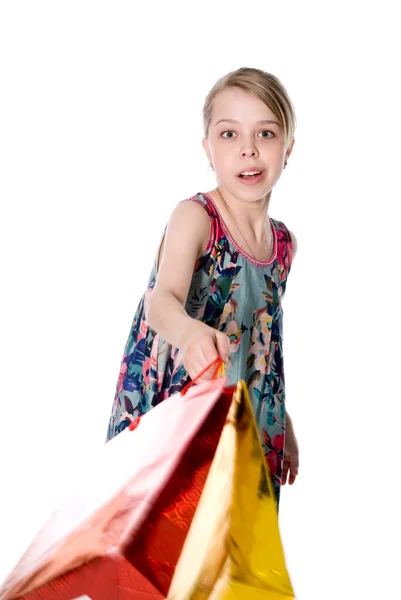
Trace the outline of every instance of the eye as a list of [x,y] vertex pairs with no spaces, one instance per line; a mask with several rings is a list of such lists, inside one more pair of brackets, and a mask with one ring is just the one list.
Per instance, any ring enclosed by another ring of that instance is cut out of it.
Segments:
[[231,139],[236,135],[235,132],[231,131],[224,131],[223,133],[222,131],[221,137],[223,137],[225,139]]
[[272,131],[268,130],[264,130],[264,131],[259,132],[258,136],[263,138],[270,139],[271,137],[275,137],[275,135]]

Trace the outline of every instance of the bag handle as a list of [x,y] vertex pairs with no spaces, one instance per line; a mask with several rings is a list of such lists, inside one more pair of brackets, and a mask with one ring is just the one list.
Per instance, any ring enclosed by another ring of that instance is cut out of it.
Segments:
[[199,380],[201,376],[209,370],[212,366],[216,365],[215,369],[211,378],[214,379],[217,377],[225,376],[225,364],[219,356],[208,365],[192,380],[187,383],[181,391],[181,395],[185,395],[188,390]]
[[[217,377],[225,377],[225,364],[219,356],[208,365],[192,380],[187,383],[181,391],[181,395],[185,395],[188,390],[196,383],[203,374],[209,370],[212,366],[216,365],[212,378],[213,380]],[[133,419],[128,427],[129,430],[132,431],[136,429],[139,423],[141,416],[139,416]]]

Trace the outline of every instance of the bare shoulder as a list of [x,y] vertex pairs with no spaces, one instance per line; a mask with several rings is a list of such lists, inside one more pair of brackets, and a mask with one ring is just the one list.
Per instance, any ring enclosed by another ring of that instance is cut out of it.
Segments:
[[297,239],[295,235],[292,231],[289,231],[292,242],[292,253],[293,259],[295,256],[298,248],[298,244]]
[[154,291],[169,292],[183,304],[185,303],[195,264],[200,255],[204,252],[208,242],[210,233],[210,224],[208,212],[198,203],[194,201],[183,201],[177,205],[171,214],[159,252],[158,273]]
[[177,205],[173,211],[170,220],[171,218],[187,220],[191,220],[195,218],[200,220],[198,222],[201,225],[209,225],[209,217],[206,209],[198,202],[194,200],[184,200],[177,204]]
[[179,203],[173,211],[170,217],[167,228],[167,235],[174,230],[174,238],[181,237],[185,240],[191,239],[192,245],[197,247],[197,252],[200,248],[203,251],[208,242],[210,233],[210,218],[205,208],[199,203],[195,201],[187,200]]
[[158,262],[159,270],[159,280],[161,279],[160,272],[165,271],[165,265],[168,264],[172,268],[176,268],[177,264],[183,265],[188,262],[188,265],[195,262],[203,252],[207,246],[210,234],[210,225],[209,216],[205,208],[195,201],[181,201],[174,209],[170,216],[162,242],[159,251]]

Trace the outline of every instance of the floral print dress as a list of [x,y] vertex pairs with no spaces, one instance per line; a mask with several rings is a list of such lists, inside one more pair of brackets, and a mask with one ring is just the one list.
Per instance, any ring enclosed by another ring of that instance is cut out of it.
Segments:
[[[285,425],[285,385],[283,363],[283,314],[282,303],[292,259],[292,243],[289,231],[282,222],[270,218],[274,239],[273,255],[268,262],[258,262],[245,253],[235,242],[226,227],[211,197],[207,194],[199,193],[186,201],[199,202],[208,213],[210,220],[210,238],[206,249],[195,265],[186,306],[189,315],[228,335],[230,342],[230,356],[226,365],[226,373],[231,384],[243,378],[247,384],[266,458],[271,471],[278,502],[283,464]],[[111,439],[129,425],[132,419],[145,413],[160,402],[181,390],[190,378],[183,365],[181,351],[169,344],[147,325],[145,311],[147,300],[154,287],[157,275],[157,261],[155,261],[147,289],[138,306],[125,348],[108,428],[107,439]]]

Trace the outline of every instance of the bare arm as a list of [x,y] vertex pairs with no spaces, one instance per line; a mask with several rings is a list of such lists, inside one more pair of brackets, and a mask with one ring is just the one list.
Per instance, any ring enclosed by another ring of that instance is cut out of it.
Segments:
[[[286,425],[285,446],[284,461],[282,479],[282,485],[284,485],[288,482],[291,486],[295,482],[299,469],[299,451],[297,439],[295,434],[292,420],[286,408]],[[298,247],[297,239],[294,234],[290,231],[292,242],[292,258],[295,257]]]
[[185,306],[192,278],[195,263],[206,247],[210,229],[209,217],[204,209],[194,202],[184,202],[177,206],[170,219],[163,244],[156,283],[147,305],[147,322],[164,340],[183,351],[185,367],[192,378],[219,355],[224,360],[228,355],[228,340],[226,335],[212,329],[203,323],[190,317],[185,310]]
[[149,325],[168,342],[174,346],[181,348],[183,337],[192,324],[193,319],[186,314],[185,307],[195,263],[206,246],[209,234],[209,219],[205,210],[199,205],[194,202],[185,202],[178,205],[172,214],[168,224],[164,240],[160,251],[159,266],[155,287],[149,298],[147,308],[147,320]]
[[290,231],[290,235],[292,240],[292,257],[294,258],[296,254],[298,247],[298,243],[296,238],[293,232]]

